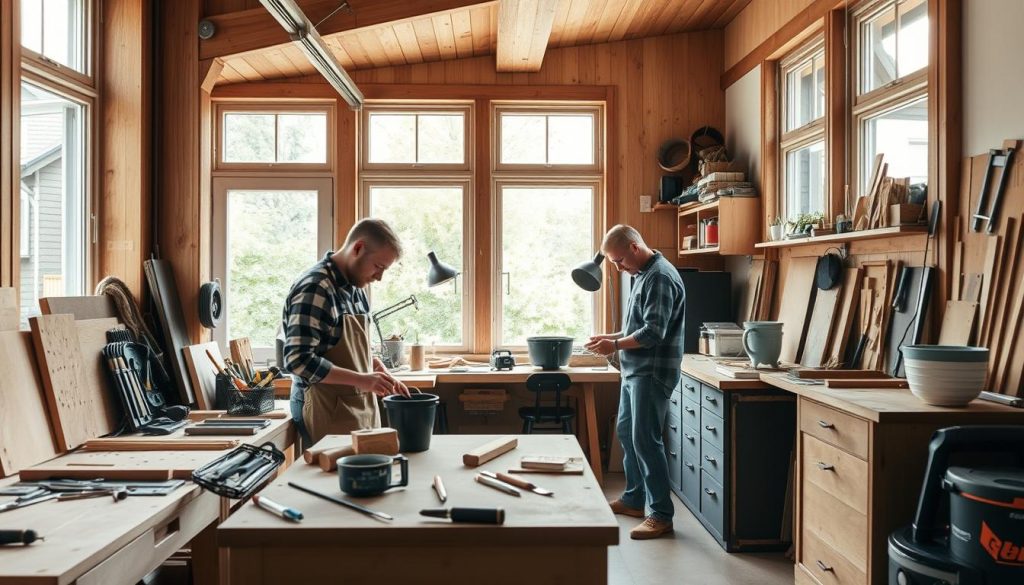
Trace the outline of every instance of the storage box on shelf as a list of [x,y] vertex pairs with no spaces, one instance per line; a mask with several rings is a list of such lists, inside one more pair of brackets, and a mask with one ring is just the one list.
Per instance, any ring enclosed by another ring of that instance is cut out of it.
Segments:
[[[754,253],[754,246],[760,236],[760,197],[723,197],[711,203],[684,206],[679,208],[677,216],[677,238],[679,255],[717,253],[723,255],[746,255]],[[705,241],[705,228],[707,221],[713,219],[717,220],[717,244]],[[693,249],[685,249],[683,245],[684,238],[690,235],[697,235],[698,246]]]
[[723,380],[714,374],[714,364],[710,359],[688,355],[684,360],[682,380],[671,396],[665,439],[672,489],[694,515],[727,551],[784,550],[790,539],[784,532],[783,520],[795,424],[795,399],[791,394],[775,390],[758,380]]

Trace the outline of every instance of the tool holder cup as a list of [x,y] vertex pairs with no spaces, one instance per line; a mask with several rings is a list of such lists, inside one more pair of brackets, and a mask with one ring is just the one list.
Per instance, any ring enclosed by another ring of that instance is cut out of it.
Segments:
[[274,390],[273,385],[269,383],[266,387],[241,390],[236,388],[230,377],[224,374],[217,374],[216,379],[216,409],[225,410],[229,416],[256,416],[267,413],[274,409]]

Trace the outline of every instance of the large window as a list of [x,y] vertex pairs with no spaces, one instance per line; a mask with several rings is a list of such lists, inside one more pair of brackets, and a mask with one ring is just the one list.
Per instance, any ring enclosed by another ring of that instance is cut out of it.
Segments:
[[782,134],[780,144],[782,172],[781,177],[781,215],[790,219],[805,213],[827,212],[825,126],[825,56],[824,39],[819,36],[797,50],[781,63],[781,85]]
[[363,168],[369,170],[377,169],[402,170],[412,169],[441,170],[469,170],[468,130],[469,106],[458,105],[420,106],[414,109],[410,107],[381,104],[368,108],[364,115],[364,147]]
[[74,296],[86,294],[92,282],[91,267],[92,237],[90,203],[94,174],[90,172],[90,163],[95,159],[92,150],[96,92],[91,74],[93,67],[91,43],[93,3],[87,0],[40,0],[20,3],[21,72],[19,137],[19,196],[17,200],[17,252],[22,326],[26,326],[28,317],[40,314],[39,299],[50,296]]
[[928,136],[927,71],[929,47],[927,0],[887,0],[869,5],[856,13],[851,27],[855,35],[855,86],[853,112],[856,145],[853,158],[856,183],[861,194],[867,193],[875,156],[882,153],[890,177],[909,177],[912,183],[926,182],[928,175]]
[[525,167],[597,169],[601,157],[600,143],[597,139],[599,109],[573,107],[542,109],[508,106],[496,108],[497,154],[497,168],[504,170],[521,170]]

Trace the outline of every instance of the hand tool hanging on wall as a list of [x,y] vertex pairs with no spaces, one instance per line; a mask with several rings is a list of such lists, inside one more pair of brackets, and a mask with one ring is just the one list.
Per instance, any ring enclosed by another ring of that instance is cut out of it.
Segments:
[[[987,223],[986,232],[990,234],[995,233],[998,223],[1001,199],[1005,188],[1007,175],[1010,173],[1016,141],[1006,141],[1003,149],[989,149],[989,161],[978,197],[977,209],[972,218],[971,227],[972,231],[979,232],[983,221]],[[989,200],[990,181],[994,168],[1002,168],[990,205]]]

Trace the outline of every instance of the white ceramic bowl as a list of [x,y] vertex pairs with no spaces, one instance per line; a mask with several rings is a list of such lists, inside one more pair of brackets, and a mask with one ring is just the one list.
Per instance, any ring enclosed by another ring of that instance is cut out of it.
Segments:
[[953,407],[964,406],[976,398],[984,387],[987,368],[987,362],[960,362],[952,366],[938,362],[906,358],[905,363],[906,375],[911,392],[918,398],[927,404],[938,406],[948,406]]

